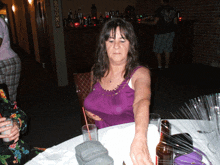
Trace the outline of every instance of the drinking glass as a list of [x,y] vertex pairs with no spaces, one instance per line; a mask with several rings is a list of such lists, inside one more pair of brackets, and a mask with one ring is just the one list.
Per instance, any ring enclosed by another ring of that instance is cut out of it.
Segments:
[[[98,140],[98,135],[97,128],[95,124],[88,124],[88,128],[87,125],[82,126],[82,130],[83,138],[84,141],[87,141],[91,140],[96,141]],[[88,130],[89,128],[89,132]]]
[[[13,120],[9,118],[7,118],[6,121],[10,121],[11,123],[5,126],[2,127],[14,126],[13,125]],[[11,129],[7,130],[3,132],[0,133],[3,135],[10,134],[11,133]],[[9,138],[3,138],[3,142],[5,143],[9,143],[10,142]]]
[[220,142],[220,111],[218,106],[216,106],[212,108],[212,120],[209,122],[212,122],[212,130],[214,130],[212,134],[208,135],[210,137],[206,138],[211,142],[208,143],[208,147],[210,151],[214,153],[219,152]]
[[216,117],[217,127],[218,134],[220,137],[220,108],[216,106],[215,106],[214,110],[215,110]]
[[149,124],[153,124],[154,125],[158,128],[158,132],[160,132],[161,122],[161,118],[159,114],[155,113],[150,113],[149,118]]

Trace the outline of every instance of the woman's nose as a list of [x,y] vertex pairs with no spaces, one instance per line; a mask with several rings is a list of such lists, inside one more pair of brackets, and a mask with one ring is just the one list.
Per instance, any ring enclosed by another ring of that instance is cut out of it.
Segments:
[[119,48],[120,46],[120,42],[117,42],[117,40],[114,44],[114,48]]

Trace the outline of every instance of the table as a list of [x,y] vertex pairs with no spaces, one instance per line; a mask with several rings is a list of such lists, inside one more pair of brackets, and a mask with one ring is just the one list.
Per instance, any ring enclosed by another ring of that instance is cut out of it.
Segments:
[[[124,160],[127,165],[132,164],[129,156],[130,146],[134,136],[135,124],[133,123],[128,123],[120,125],[114,126],[101,129],[98,130],[99,141],[108,149],[110,155],[114,160],[114,165],[121,165]],[[78,164],[75,157],[75,146],[83,142],[83,137],[80,135],[64,142],[60,144],[47,149],[47,150],[37,156],[30,161],[25,164],[28,165],[47,165],[51,164],[64,165],[76,165]],[[203,121],[184,119],[179,120],[177,119],[170,119],[171,127],[171,133],[174,134],[187,132],[193,137],[194,147],[198,148],[206,154],[212,162],[213,165],[219,164],[220,160],[219,155],[214,154],[209,151],[207,147],[207,143],[212,139],[206,139],[211,137],[210,135],[208,138],[207,134],[201,134],[196,131],[202,128],[204,131],[208,131],[210,129],[207,121]],[[159,135],[155,134],[155,127],[149,124],[148,135],[148,139],[149,149],[153,162],[155,157],[155,148],[159,140]],[[205,163],[207,164],[208,161],[204,160]],[[154,136],[151,135],[154,133]]]

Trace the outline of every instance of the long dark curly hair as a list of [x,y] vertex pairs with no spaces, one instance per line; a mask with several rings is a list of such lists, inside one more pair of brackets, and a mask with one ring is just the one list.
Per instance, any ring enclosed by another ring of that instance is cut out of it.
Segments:
[[127,63],[125,67],[124,78],[125,78],[129,77],[132,71],[135,67],[139,66],[138,58],[137,43],[137,38],[134,31],[132,24],[122,19],[118,18],[114,18],[105,23],[101,31],[98,42],[96,53],[96,60],[95,64],[92,69],[93,73],[93,83],[97,82],[99,79],[99,82],[103,76],[104,78],[104,76],[107,71],[107,75],[109,71],[109,59],[107,53],[106,46],[105,42],[109,39],[111,31],[112,31],[114,36],[116,35],[116,28],[119,27],[120,29],[121,34],[129,41],[129,48],[127,60]]

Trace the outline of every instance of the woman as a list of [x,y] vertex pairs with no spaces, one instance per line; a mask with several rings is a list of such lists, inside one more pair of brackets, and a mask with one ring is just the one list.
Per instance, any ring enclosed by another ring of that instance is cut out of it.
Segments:
[[[13,102],[17,101],[16,100],[17,92],[17,88],[19,84],[20,75],[21,69],[21,63],[20,59],[16,53],[11,49],[10,45],[10,41],[8,29],[7,25],[3,19],[1,17],[0,20],[0,84],[6,83],[5,84],[7,85],[9,94],[9,99]],[[0,0],[0,11],[4,6],[4,5]]]
[[153,164],[150,157],[147,144],[147,133],[149,118],[149,110],[151,93],[150,88],[150,70],[144,67],[138,65],[137,40],[132,25],[122,19],[112,19],[104,25],[99,38],[97,52],[96,51],[97,61],[92,69],[93,73],[93,91],[85,98],[84,104],[88,117],[94,119],[98,128],[102,128],[114,125],[131,122],[135,122],[135,135],[131,146],[130,153],[131,158],[134,165],[144,165]]

